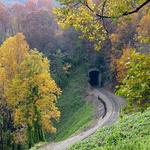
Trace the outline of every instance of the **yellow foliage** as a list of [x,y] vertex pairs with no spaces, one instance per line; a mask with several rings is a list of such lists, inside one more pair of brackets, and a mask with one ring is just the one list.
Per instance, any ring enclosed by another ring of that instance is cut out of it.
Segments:
[[23,34],[21,33],[19,33],[13,37],[8,38],[1,46],[0,49],[0,64],[5,68],[7,75],[8,79],[12,79],[14,76],[16,72],[17,67],[28,54],[29,48],[29,46],[25,40],[25,38]]
[[50,67],[48,59],[43,56],[43,54],[35,50],[30,50],[28,45],[23,34],[19,33],[13,37],[8,38],[0,47],[0,58],[1,56],[0,63],[0,105],[1,103],[1,96],[5,97],[8,106],[12,113],[13,124],[16,129],[13,136],[15,141],[22,142],[24,141],[20,138],[26,135],[27,128],[33,128],[30,132],[34,131],[35,124],[42,128],[38,130],[44,130],[47,132],[54,132],[57,130],[53,126],[52,119],[58,120],[60,117],[60,113],[56,105],[57,99],[61,93],[60,89],[52,78],[50,72],[49,67]]
[[14,117],[13,115],[14,119],[14,125],[17,126],[18,124],[23,125],[25,124],[25,118],[23,116],[23,110],[19,108],[15,110],[17,111],[14,112]]
[[123,53],[121,57],[120,58],[115,60],[115,64],[117,73],[117,80],[120,82],[123,80],[126,75],[126,71],[127,71],[125,66],[127,65],[125,64],[129,62],[132,55],[133,54],[135,53],[135,50],[131,48],[127,48],[129,47],[123,49]]
[[1,63],[0,66],[0,89],[5,87],[4,86],[4,85],[6,81],[7,77],[6,76],[6,72],[4,68],[5,67],[2,67]]
[[[103,27],[101,22],[100,22],[96,19],[95,18],[95,14],[91,13],[90,9],[89,11],[85,6],[81,6],[74,9],[68,9],[64,10],[60,8],[54,9],[54,13],[57,14],[57,21],[60,26],[60,27],[65,28],[69,28],[67,27],[73,26],[75,30],[80,31],[83,33],[81,37],[82,38],[87,38],[90,42],[94,42],[94,46],[96,50],[99,50],[101,48],[102,44],[103,41],[105,40],[106,32]],[[91,5],[93,4],[89,2],[90,6]]]
[[[64,6],[54,9],[54,14],[58,15],[57,16],[57,21],[60,26],[60,27],[65,28],[72,27],[76,30],[81,32],[82,34],[81,38],[85,38],[88,40],[93,43],[94,47],[96,50],[100,50],[103,45],[104,41],[108,38],[109,24],[113,22],[111,21],[119,22],[119,20],[121,20],[121,24],[119,26],[119,30],[127,33],[131,30],[128,27],[129,23],[128,20],[136,22],[137,17],[137,13],[134,12],[135,8],[139,8],[145,1],[145,0],[96,0],[84,0],[86,1],[76,0],[77,1],[71,0],[68,1],[64,0],[57,0]],[[112,40],[116,42],[118,38],[122,37],[121,33],[118,33],[118,31],[115,32],[119,34],[117,38],[117,36],[112,35]],[[146,9],[148,9],[150,5],[147,5],[148,7],[145,6]],[[108,19],[108,22],[104,20]],[[142,10],[144,9],[143,7]]]
[[130,4],[130,0],[109,0],[107,6],[107,15],[115,17],[120,15],[126,11],[129,11],[131,9],[131,5],[128,4]]
[[38,120],[39,124],[43,125],[42,126],[42,129],[48,132],[53,132],[55,128],[53,126],[51,122],[52,118],[57,120],[60,116],[60,113],[55,105],[56,105],[56,100],[57,98],[61,93],[60,89],[57,86],[54,80],[51,78],[49,68],[49,63],[46,57],[45,59],[42,54],[34,50],[35,51],[31,51],[29,55],[24,59],[20,65],[17,70],[17,73],[15,77],[10,84],[8,90],[6,91],[6,95],[8,103],[11,108],[15,110],[14,119],[15,125],[24,126],[33,126],[34,122]]

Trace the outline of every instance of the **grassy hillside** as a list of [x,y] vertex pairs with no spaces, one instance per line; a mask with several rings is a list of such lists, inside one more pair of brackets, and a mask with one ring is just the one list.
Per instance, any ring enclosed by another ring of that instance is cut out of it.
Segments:
[[94,135],[87,139],[72,146],[69,150],[149,150],[150,148],[150,108],[143,113],[137,113],[133,115],[129,116],[127,116],[122,119],[117,123],[112,126],[105,127],[96,132]]
[[84,64],[83,66],[79,67],[73,74],[69,80],[69,84],[65,90],[64,90],[62,95],[58,101],[58,106],[61,112],[61,119],[59,123],[57,124],[56,129],[57,127],[57,132],[55,136],[54,137],[56,141],[62,140],[67,138],[78,131],[86,125],[90,123],[92,119],[93,109],[94,109],[92,104],[90,104],[84,100],[85,89],[87,85],[87,78],[86,76],[87,68]]

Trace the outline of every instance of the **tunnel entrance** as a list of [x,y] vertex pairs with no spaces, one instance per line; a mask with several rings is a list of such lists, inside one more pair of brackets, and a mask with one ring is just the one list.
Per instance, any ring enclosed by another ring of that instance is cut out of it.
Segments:
[[88,74],[89,78],[89,84],[94,87],[100,87],[101,86],[101,82],[100,73],[98,69],[92,69],[88,71],[90,72]]

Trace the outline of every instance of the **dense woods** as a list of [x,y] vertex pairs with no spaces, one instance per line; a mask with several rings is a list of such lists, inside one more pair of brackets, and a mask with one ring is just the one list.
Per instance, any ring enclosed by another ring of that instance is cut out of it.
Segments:
[[[106,87],[118,95],[124,97],[127,103],[126,107],[122,113],[130,114],[136,111],[140,111],[144,112],[150,105],[150,10],[150,0],[82,0],[58,0],[60,7],[54,8],[51,0],[35,0],[19,1],[15,3],[8,4],[0,2],[0,98],[0,149],[5,150],[11,149],[16,150],[29,149],[37,143],[52,139],[59,140],[67,138],[73,134],[79,132],[79,128],[84,128],[90,121],[94,107],[90,104],[85,102],[84,97],[88,80],[85,75],[89,68],[98,68],[102,76],[102,86]],[[103,143],[104,148],[115,148],[109,143],[109,139],[105,139],[109,144]],[[80,143],[70,149],[83,148]],[[141,118],[150,113],[148,109],[145,113],[140,115]],[[112,127],[107,131],[115,130],[117,127]],[[102,134],[106,134],[104,128],[103,133],[98,133],[98,137]],[[120,123],[119,127],[120,129],[125,126]],[[83,144],[85,149],[87,144],[85,141]]]

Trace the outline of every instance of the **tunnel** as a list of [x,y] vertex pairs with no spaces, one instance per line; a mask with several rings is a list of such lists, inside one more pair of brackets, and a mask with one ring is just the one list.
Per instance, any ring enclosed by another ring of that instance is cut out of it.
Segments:
[[101,82],[100,79],[101,81],[100,77],[100,73],[98,69],[93,69],[89,70],[88,74],[89,80],[89,84],[94,87],[100,87],[101,86]]

